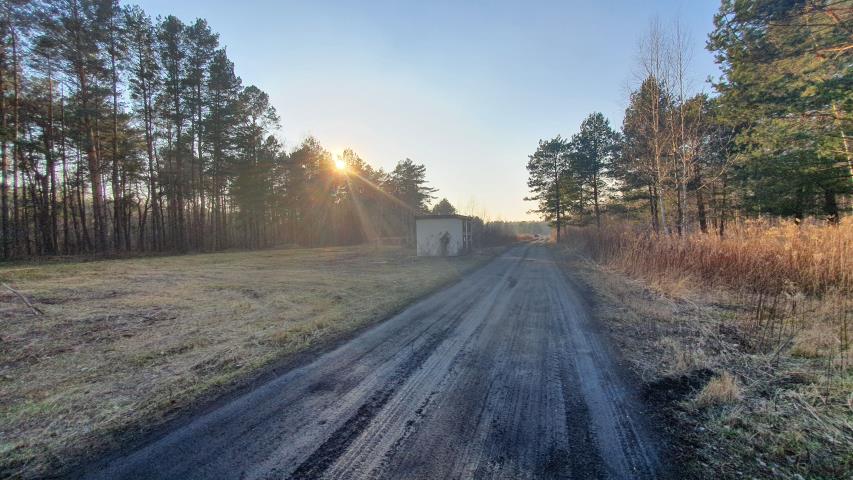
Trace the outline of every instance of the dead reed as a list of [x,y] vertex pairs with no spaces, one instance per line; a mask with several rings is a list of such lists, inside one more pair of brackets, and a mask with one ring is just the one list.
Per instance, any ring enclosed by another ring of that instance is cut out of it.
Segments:
[[600,228],[576,228],[568,231],[568,241],[580,247],[595,260],[667,290],[682,290],[686,284],[695,289],[724,289],[734,293],[750,312],[740,317],[740,326],[753,351],[779,352],[784,350],[811,356],[827,358],[831,369],[848,367],[850,349],[848,324],[853,302],[853,219],[847,216],[837,225],[811,220],[800,222],[780,220],[749,220],[732,225],[725,236],[691,233],[683,236],[662,234],[624,223],[613,224]]
[[812,221],[799,223],[791,221],[748,221],[733,225],[724,237],[698,233],[683,236],[659,234],[625,224],[613,224],[600,229],[586,228],[570,230],[569,238],[581,244],[597,261],[617,266],[628,273],[653,280],[666,277],[671,279],[688,275],[707,285],[771,294],[785,292],[800,292],[811,295],[819,295],[834,290],[853,293],[853,218],[847,217],[837,226]]
[[652,386],[696,385],[686,396],[673,398],[674,434],[687,436],[703,446],[697,450],[696,478],[704,478],[708,471],[729,472],[732,478],[847,478],[853,466],[851,416],[853,409],[853,358],[848,329],[853,313],[853,217],[836,226],[818,222],[752,221],[734,224],[725,237],[692,233],[685,236],[656,234],[645,228],[627,224],[568,229],[565,236],[567,265],[599,294],[595,314],[610,325],[615,339],[642,378]]

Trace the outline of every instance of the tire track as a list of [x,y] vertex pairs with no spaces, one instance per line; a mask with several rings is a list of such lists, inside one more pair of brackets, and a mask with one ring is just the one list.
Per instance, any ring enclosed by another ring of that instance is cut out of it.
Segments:
[[383,410],[374,424],[360,436],[358,444],[338,460],[327,476],[329,478],[351,478],[355,472],[364,477],[375,477],[392,447],[403,435],[407,427],[413,426],[421,414],[416,414],[410,406],[422,404],[432,391],[438,391],[440,384],[444,383],[455,374],[453,367],[457,364],[460,356],[465,349],[470,347],[472,342],[480,337],[482,331],[493,314],[505,308],[511,297],[505,294],[509,282],[506,281],[526,257],[526,248],[524,254],[505,271],[487,295],[474,300],[473,306],[467,310],[466,317],[424,363],[422,367],[410,376],[400,390]]

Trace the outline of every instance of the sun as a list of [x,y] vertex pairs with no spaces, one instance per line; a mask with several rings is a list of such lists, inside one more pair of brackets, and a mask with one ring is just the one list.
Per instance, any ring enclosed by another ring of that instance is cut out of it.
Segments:
[[345,161],[337,157],[334,161],[334,165],[337,170],[342,171],[346,170],[347,165]]

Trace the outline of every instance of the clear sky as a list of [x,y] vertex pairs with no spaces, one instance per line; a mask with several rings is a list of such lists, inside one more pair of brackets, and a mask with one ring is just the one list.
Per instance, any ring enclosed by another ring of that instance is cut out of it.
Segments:
[[142,0],[136,2],[152,15],[174,14],[186,22],[202,16],[219,35],[245,84],[255,84],[268,93],[282,120],[281,137],[290,148],[312,134],[334,153],[349,146],[372,165],[389,169],[406,156],[426,165],[429,182],[460,209],[503,220],[529,219],[525,164],[540,138],[574,134],[586,114],[601,110],[617,128],[621,123],[630,85],[635,82],[635,61],[639,40],[655,16],[666,25],[678,17],[690,32],[694,46],[692,69],[696,89],[711,90],[704,80],[718,71],[704,45],[719,3],[714,0],[463,1],[425,0],[416,1]]

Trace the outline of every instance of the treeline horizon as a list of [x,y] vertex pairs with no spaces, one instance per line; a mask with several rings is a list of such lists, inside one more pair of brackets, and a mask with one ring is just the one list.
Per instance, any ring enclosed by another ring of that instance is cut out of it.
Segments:
[[724,235],[728,221],[766,216],[800,219],[814,215],[834,224],[851,209],[853,189],[853,147],[849,142],[853,123],[853,3],[848,0],[789,1],[757,0],[723,0],[707,43],[724,75],[712,81],[714,96],[694,88],[688,74],[690,61],[689,34],[676,22],[670,29],[654,20],[641,42],[637,59],[638,81],[633,85],[621,128],[615,129],[601,113],[590,113],[574,136],[541,140],[528,161],[528,184],[537,212],[560,231],[562,225],[600,225],[605,217],[644,223],[655,232],[681,234],[694,231]]
[[3,151],[0,184],[0,256],[5,259],[31,256],[147,252],[215,251],[231,248],[256,248],[280,244],[314,246],[352,244],[388,237],[411,238],[414,214],[427,211],[435,190],[427,185],[425,166],[403,159],[390,172],[373,168],[350,149],[335,157],[311,136],[289,151],[276,136],[280,120],[266,93],[254,85],[244,85],[218,36],[202,17],[188,24],[171,15],[154,19],[137,6],[121,6],[117,0],[10,0],[0,5],[0,147]]

